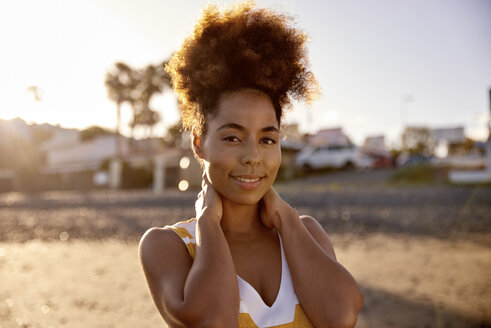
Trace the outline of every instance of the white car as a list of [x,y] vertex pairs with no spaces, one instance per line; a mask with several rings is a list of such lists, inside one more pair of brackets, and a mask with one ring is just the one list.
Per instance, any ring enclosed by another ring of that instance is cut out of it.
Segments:
[[368,167],[371,163],[365,163],[357,146],[351,144],[346,145],[329,145],[313,147],[308,146],[298,153],[296,157],[295,164],[296,168],[307,172],[312,170],[329,168],[342,169],[353,169],[357,167]]

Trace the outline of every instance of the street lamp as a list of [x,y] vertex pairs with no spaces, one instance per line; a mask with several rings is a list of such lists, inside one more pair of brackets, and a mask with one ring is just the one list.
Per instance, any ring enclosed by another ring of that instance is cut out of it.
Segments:
[[413,95],[409,94],[408,94],[401,96],[401,121],[402,129],[403,131],[407,123],[407,113],[408,105],[409,103],[414,101],[414,99]]

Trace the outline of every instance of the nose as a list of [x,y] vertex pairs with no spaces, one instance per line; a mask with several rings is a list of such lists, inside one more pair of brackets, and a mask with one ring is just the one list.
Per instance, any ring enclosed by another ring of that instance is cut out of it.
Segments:
[[248,142],[245,147],[241,163],[244,165],[250,166],[254,166],[258,165],[262,163],[262,157],[259,149],[259,145],[257,143],[253,142]]

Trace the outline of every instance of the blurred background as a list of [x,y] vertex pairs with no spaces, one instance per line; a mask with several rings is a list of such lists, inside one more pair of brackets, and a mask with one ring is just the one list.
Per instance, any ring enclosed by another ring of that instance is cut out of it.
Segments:
[[[484,0],[462,1],[390,1],[386,0],[310,1],[257,1],[258,6],[271,7],[294,16],[298,26],[308,32],[310,64],[322,87],[322,97],[310,106],[294,103],[294,110],[287,113],[283,128],[282,162],[276,187],[282,196],[303,213],[315,216],[332,238],[340,262],[348,268],[360,285],[367,300],[356,327],[491,327],[491,122],[491,2]],[[149,296],[138,262],[137,243],[146,228],[165,225],[194,216],[193,205],[200,183],[200,169],[189,147],[189,135],[180,130],[177,101],[162,67],[190,32],[206,1],[173,2],[164,0],[124,1],[108,0],[33,1],[21,0],[0,2],[0,280],[0,327],[151,327],[163,324]],[[234,1],[216,1],[225,5]]]

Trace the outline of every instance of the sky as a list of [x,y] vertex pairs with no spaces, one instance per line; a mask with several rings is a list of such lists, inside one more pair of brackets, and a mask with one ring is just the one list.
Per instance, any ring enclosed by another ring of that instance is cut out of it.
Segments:
[[[385,0],[257,1],[258,6],[272,7],[292,15],[301,29],[305,30],[310,37],[308,45],[311,67],[321,86],[322,96],[310,106],[295,103],[293,111],[287,114],[287,122],[298,123],[301,131],[312,133],[324,128],[341,127],[355,143],[361,144],[367,136],[385,135],[388,146],[396,146],[404,125],[423,125],[433,128],[464,126],[467,136],[480,140],[486,139],[490,107],[489,91],[491,84],[491,0]],[[29,122],[58,124],[68,128],[83,128],[93,125],[114,128],[116,124],[116,106],[108,99],[103,77],[116,61],[122,61],[136,68],[159,63],[168,58],[190,33],[197,18],[208,1],[128,0],[0,0],[0,119],[19,117]],[[163,120],[154,131],[162,136],[166,128],[179,118],[175,95],[168,89],[163,95],[154,98],[151,105],[161,113]],[[36,84],[42,91],[42,100],[37,102],[25,88]],[[123,106],[124,133],[128,135],[129,107]],[[226,4],[234,1],[214,1],[219,4]]]

